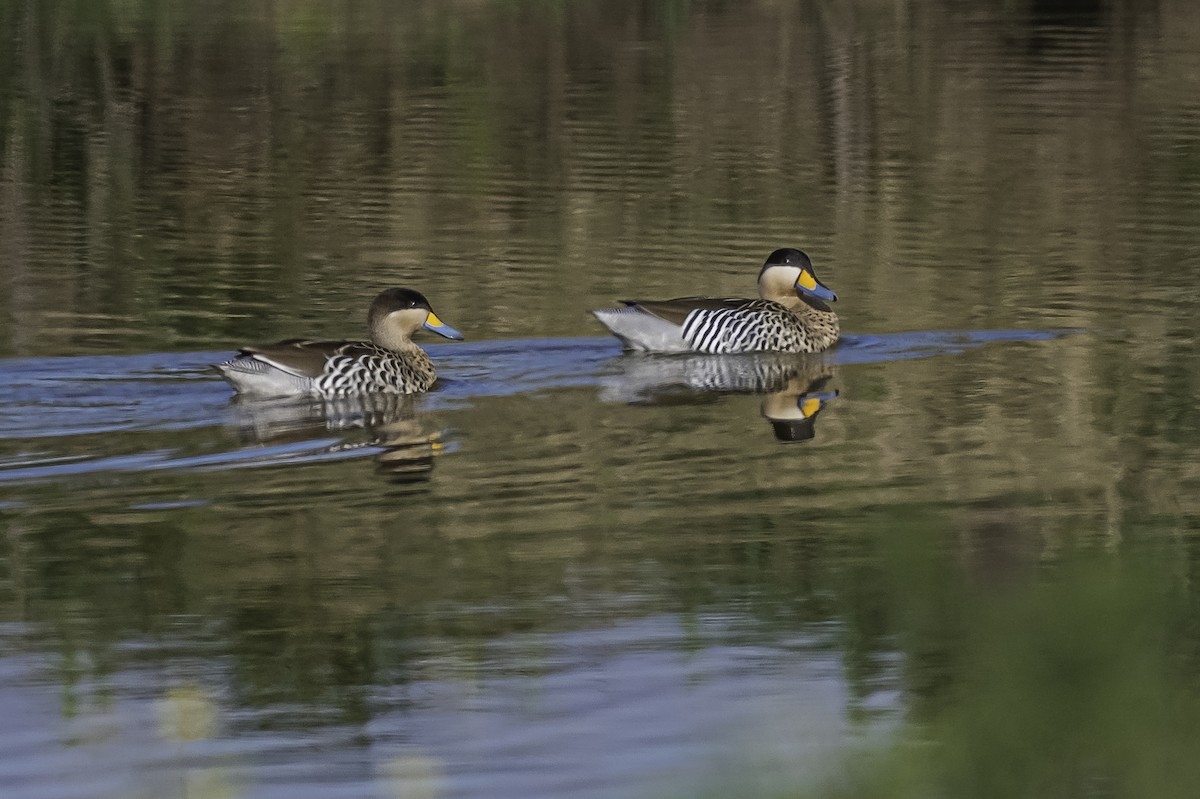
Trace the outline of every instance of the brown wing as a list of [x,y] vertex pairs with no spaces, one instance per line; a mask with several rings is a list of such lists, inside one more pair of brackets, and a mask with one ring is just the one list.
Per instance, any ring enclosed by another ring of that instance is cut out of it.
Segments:
[[658,301],[622,300],[625,305],[636,308],[673,324],[682,325],[688,314],[697,309],[715,310],[740,308],[757,301],[740,298],[718,298],[697,296]]
[[301,377],[315,378],[322,374],[329,359],[337,355],[352,354],[360,348],[371,347],[365,343],[340,341],[312,341],[300,339],[289,339],[273,344],[242,347],[239,354],[252,356],[268,363],[282,370]]

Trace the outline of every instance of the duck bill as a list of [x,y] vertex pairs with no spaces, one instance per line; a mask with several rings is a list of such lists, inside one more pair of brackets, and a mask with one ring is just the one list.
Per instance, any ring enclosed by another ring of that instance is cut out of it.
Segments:
[[828,403],[838,397],[838,391],[828,392],[808,394],[802,395],[797,401],[797,407],[802,417],[807,419],[813,417]]
[[803,294],[819,299],[832,302],[837,300],[837,294],[820,282],[810,270],[806,268],[802,271],[795,284],[796,290]]
[[424,324],[425,328],[448,339],[461,341],[465,338],[460,332],[441,321],[431,310]]

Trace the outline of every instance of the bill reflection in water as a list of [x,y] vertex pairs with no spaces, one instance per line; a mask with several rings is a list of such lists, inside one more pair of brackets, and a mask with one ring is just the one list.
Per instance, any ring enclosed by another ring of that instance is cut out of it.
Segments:
[[613,361],[619,371],[603,379],[600,394],[602,401],[632,404],[659,405],[707,402],[726,394],[748,394],[765,395],[761,405],[762,416],[770,422],[776,440],[787,443],[808,441],[815,437],[815,421],[820,412],[839,395],[839,390],[827,388],[837,369],[822,355],[775,353],[756,353],[739,355],[665,356],[633,354],[621,356]]

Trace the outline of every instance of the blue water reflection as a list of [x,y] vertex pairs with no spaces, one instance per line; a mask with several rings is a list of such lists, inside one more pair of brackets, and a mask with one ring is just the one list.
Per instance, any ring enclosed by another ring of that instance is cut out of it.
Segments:
[[[186,455],[165,448],[114,455],[65,454],[24,449],[0,458],[0,482],[38,480],[96,472],[133,472],[158,469],[208,469],[338,459],[378,453],[378,447],[339,448],[338,429],[362,427],[361,411],[315,406],[309,401],[231,401],[229,389],[209,369],[223,353],[195,353],[13,360],[5,362],[6,379],[0,387],[0,430],[5,440],[36,440],[123,432],[184,430],[231,424],[231,416],[253,425],[290,424],[293,434],[306,422],[317,422],[310,436],[261,448]],[[618,347],[608,338],[524,339],[428,348],[440,367],[437,391],[413,401],[422,411],[453,410],[479,398],[532,394],[566,388],[595,387],[610,401],[643,402],[672,388],[696,392],[743,392],[767,394],[786,383],[745,376],[766,359],[778,368],[776,356],[736,356],[712,357],[620,355]],[[819,361],[830,366],[883,362],[959,354],[990,343],[1048,341],[1080,331],[945,331],[850,337]],[[698,368],[705,374],[698,379],[683,374]]]

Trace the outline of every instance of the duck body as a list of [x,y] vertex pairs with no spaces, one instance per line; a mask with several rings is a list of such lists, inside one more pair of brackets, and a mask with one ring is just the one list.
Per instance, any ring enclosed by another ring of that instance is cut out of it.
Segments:
[[787,248],[772,252],[760,272],[758,282],[760,299],[687,297],[658,301],[624,300],[624,308],[593,311],[594,315],[619,339],[627,350],[650,352],[693,352],[711,354],[730,354],[754,352],[821,352],[834,345],[841,333],[837,317],[825,301],[836,301],[836,295],[817,280],[807,255],[798,250]]
[[626,307],[592,312],[630,350],[653,352],[693,352],[709,354],[731,354],[757,352],[787,352],[804,353],[819,352],[829,348],[838,339],[839,329],[836,315],[831,312],[800,315],[781,303],[768,300],[729,298],[689,297],[662,301],[623,301]]
[[406,353],[397,352],[362,341],[332,341],[322,342],[293,339],[270,345],[243,347],[234,359],[216,366],[227,380],[241,392],[268,396],[307,395],[329,398],[371,393],[407,394],[424,392],[433,386],[437,373],[426,353],[418,348]]
[[239,393],[262,396],[291,396],[304,395],[331,398],[373,393],[400,394],[420,393],[429,390],[436,380],[436,372],[427,354],[411,340],[412,332],[423,327],[451,339],[461,340],[461,334],[438,319],[423,296],[408,289],[389,289],[376,298],[368,315],[373,341],[320,341],[289,339],[273,344],[242,347],[234,358],[215,367]]

